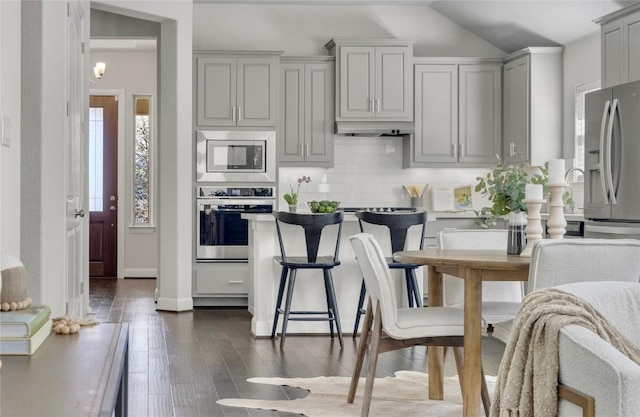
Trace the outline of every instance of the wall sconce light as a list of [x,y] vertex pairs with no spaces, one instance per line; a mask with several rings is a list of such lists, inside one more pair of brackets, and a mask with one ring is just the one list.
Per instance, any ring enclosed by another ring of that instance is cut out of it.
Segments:
[[90,79],[89,81],[94,84],[101,79],[104,74],[106,70],[106,63],[102,62],[97,62],[94,67],[93,70],[96,81],[94,81]]

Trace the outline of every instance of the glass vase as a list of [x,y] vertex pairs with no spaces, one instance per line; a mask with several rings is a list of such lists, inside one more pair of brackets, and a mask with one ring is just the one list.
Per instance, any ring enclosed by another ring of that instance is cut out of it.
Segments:
[[526,248],[526,242],[525,229],[527,221],[527,212],[519,211],[509,213],[507,220],[508,239],[507,254],[514,255],[518,255]]

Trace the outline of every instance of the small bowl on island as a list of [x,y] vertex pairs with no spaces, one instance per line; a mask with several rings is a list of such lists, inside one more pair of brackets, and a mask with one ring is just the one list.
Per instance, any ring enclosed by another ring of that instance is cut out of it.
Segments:
[[338,208],[340,203],[336,201],[323,200],[319,201],[314,200],[307,203],[312,213],[323,214],[330,214],[335,212]]

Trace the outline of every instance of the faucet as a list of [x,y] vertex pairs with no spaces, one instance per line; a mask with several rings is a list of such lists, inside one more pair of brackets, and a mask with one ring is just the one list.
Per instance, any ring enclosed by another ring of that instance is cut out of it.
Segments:
[[565,174],[565,182],[567,182],[569,175],[570,174],[575,171],[582,173],[584,179],[585,175],[585,171],[578,167],[573,167],[569,169],[568,169]]
[[[573,201],[572,188],[573,187],[569,187],[568,191],[569,195],[570,200],[571,198],[571,204],[567,207],[566,205],[564,212],[567,213],[574,213],[575,207],[575,202]],[[565,183],[567,183],[570,174],[575,171],[582,173],[584,179],[585,175],[585,171],[580,168],[576,167],[571,167],[573,168],[568,169],[565,174]]]

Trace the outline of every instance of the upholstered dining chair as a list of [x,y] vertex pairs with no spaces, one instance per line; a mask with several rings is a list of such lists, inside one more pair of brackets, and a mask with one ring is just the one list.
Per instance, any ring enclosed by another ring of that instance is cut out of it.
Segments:
[[[287,328],[289,320],[306,321],[328,321],[331,338],[334,338],[334,324],[341,348],[343,348],[343,341],[340,318],[331,269],[340,265],[339,253],[342,225],[344,215],[341,210],[330,214],[300,214],[285,212],[274,212],[281,255],[275,259],[282,265],[282,269],[273,322],[271,338],[275,337],[280,314],[282,314],[282,326],[280,344],[280,349],[284,348]],[[291,309],[298,269],[308,269],[322,270],[327,309],[323,311],[313,310],[295,310]],[[297,226],[304,232],[304,245],[306,249],[306,256],[291,256],[286,254],[286,245],[281,232],[281,223]],[[333,225],[338,228],[333,254],[319,257],[319,251],[322,234],[325,228]],[[285,291],[286,286],[286,296],[284,308],[282,304]]]
[[[523,282],[498,282],[484,281],[482,285],[482,318],[483,324],[489,334],[493,331],[495,324],[512,319],[516,316],[524,295]],[[500,229],[444,229],[438,233],[436,238],[438,247],[442,249],[487,250],[502,250],[506,252],[508,239],[506,230]],[[444,301],[445,306],[462,308],[464,303],[464,280],[446,275],[443,277]]]
[[[640,282],[640,240],[630,239],[586,239],[545,239],[538,241],[534,247],[531,258],[527,288],[528,292],[559,285],[579,282],[612,281]],[[493,336],[507,344],[514,320],[509,320],[495,324]]]
[[[349,237],[365,282],[368,299],[368,306],[365,314],[362,333],[358,347],[357,359],[352,375],[347,401],[353,403],[363,364],[366,350],[370,346],[368,369],[361,413],[361,417],[367,417],[369,412],[378,357],[381,353],[414,346],[451,346],[461,351],[463,345],[464,323],[463,310],[447,307],[399,308],[388,263],[378,243],[372,235],[363,233]],[[459,375],[462,376],[462,355],[456,354],[455,358]]]
[[[354,214],[358,217],[360,232],[366,232],[368,227],[382,226],[388,228],[391,246],[391,254],[406,249],[408,231],[414,226],[419,226],[421,230],[417,242],[413,242],[418,249],[423,248],[427,219],[427,213],[423,211],[411,212],[385,212],[359,211]],[[408,303],[408,307],[423,307],[422,296],[415,272],[421,265],[394,261],[390,255],[386,259],[390,269],[404,271]],[[365,289],[365,283],[363,279],[361,286],[354,327],[353,339],[357,334],[361,317],[364,313]]]

